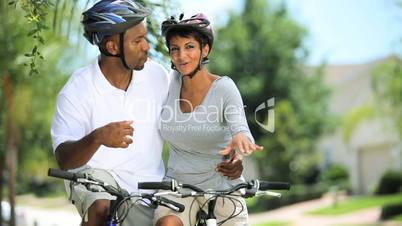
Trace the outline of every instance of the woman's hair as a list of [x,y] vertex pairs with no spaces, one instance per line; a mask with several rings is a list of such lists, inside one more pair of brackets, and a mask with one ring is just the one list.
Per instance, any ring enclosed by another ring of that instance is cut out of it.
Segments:
[[201,33],[190,27],[182,27],[178,28],[174,28],[170,29],[168,33],[166,35],[166,43],[168,48],[170,49],[170,41],[172,37],[176,36],[183,37],[187,38],[192,37],[197,41],[198,41],[201,47],[201,48],[208,44],[208,37]]

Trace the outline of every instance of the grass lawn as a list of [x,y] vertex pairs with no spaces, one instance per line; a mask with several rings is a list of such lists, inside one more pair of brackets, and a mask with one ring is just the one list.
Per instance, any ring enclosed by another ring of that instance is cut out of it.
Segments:
[[331,206],[308,212],[308,214],[317,215],[338,215],[360,210],[373,207],[378,207],[389,204],[397,204],[402,202],[402,193],[394,195],[374,196],[370,196],[350,198],[344,201],[338,203],[336,207]]
[[399,222],[402,222],[402,215],[398,215],[394,217],[391,219]]
[[273,222],[268,222],[260,224],[255,224],[257,225],[253,224],[252,226],[291,226],[292,224],[288,222],[276,221],[271,221]]

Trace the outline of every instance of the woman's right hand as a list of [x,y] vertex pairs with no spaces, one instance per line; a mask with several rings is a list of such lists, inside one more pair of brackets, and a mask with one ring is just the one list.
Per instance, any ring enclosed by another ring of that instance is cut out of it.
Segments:
[[233,150],[234,150],[239,154],[244,155],[248,155],[255,151],[259,151],[263,150],[263,147],[253,143],[251,141],[247,136],[242,133],[237,133],[232,139],[229,143],[227,147],[223,149],[219,152],[221,155],[227,155]]

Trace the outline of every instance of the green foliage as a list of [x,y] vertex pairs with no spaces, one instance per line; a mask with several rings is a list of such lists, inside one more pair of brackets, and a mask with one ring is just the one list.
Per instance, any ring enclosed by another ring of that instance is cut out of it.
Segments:
[[397,171],[387,171],[381,178],[375,193],[380,195],[387,194],[391,194],[401,192],[402,186],[402,173]]
[[[38,59],[44,60],[42,50],[47,43],[44,37],[45,31],[49,29],[47,23],[52,17],[52,32],[56,35],[64,36],[71,38],[72,34],[78,34],[77,44],[82,38],[82,29],[79,22],[82,12],[90,6],[90,3],[94,4],[97,0],[57,0],[53,1],[49,0],[7,0],[10,10],[13,6],[16,10],[21,9],[25,12],[25,23],[31,28],[25,32],[27,36],[32,38],[34,42],[30,42],[31,49],[23,55],[29,59],[24,65],[29,66],[29,75],[39,74]],[[150,56],[160,58],[168,53],[159,34],[159,28],[160,22],[154,17],[148,17],[147,22],[149,35],[148,40],[151,46]],[[151,9],[157,15],[164,15],[167,17],[168,10],[178,5],[176,1],[161,0],[157,3],[146,0],[139,0],[145,5]]]
[[19,152],[19,172],[21,181],[28,182],[30,180],[39,181],[43,181],[47,179],[46,173],[48,168],[56,166],[52,150],[50,133],[51,121],[54,109],[54,106],[57,94],[65,82],[67,78],[58,66],[58,62],[63,55],[65,65],[69,63],[67,59],[71,59],[73,55],[72,50],[68,50],[68,45],[64,37],[56,36],[50,33],[44,34],[48,44],[43,49],[43,53],[46,59],[46,63],[38,63],[41,72],[39,76],[30,76],[15,86],[16,93],[15,101],[20,100],[14,105],[16,114],[22,116],[15,119],[19,128],[18,133],[19,141],[18,146]]
[[394,204],[386,205],[382,207],[381,212],[380,219],[385,220],[389,219],[402,214],[402,204],[400,203],[396,204]]
[[337,186],[337,188],[346,189],[350,188],[349,187],[349,174],[347,170],[347,168],[342,165],[336,164],[332,164],[325,170],[321,173],[321,181],[329,186]]
[[11,0],[8,5],[12,5],[16,8],[18,3],[22,9],[25,13],[25,17],[29,24],[34,26],[28,31],[27,36],[34,38],[34,43],[31,51],[24,54],[29,59],[27,63],[24,64],[29,67],[30,69],[29,74],[31,75],[39,73],[37,63],[38,59],[44,59],[39,46],[46,44],[43,36],[43,32],[48,28],[45,24],[47,13],[51,4],[49,0]]
[[341,180],[346,180],[350,177],[349,176],[347,169],[344,166],[335,164],[329,166],[322,174],[321,176],[323,181],[325,182],[332,183]]
[[402,214],[398,214],[400,215],[397,215],[393,217],[392,216],[392,220],[400,222],[402,222]]
[[[315,149],[315,140],[327,129],[328,119],[327,101],[329,90],[324,87],[322,80],[322,74],[319,70],[312,74],[306,75],[303,64],[307,51],[302,44],[306,31],[292,20],[288,15],[284,7],[273,8],[264,0],[245,1],[245,7],[240,14],[231,13],[228,23],[225,27],[216,30],[216,40],[211,56],[211,72],[223,75],[228,75],[236,82],[242,95],[250,128],[257,142],[265,147],[264,151],[256,155],[259,160],[262,177],[271,179],[300,181],[303,175],[310,171],[318,163],[318,156]],[[267,123],[267,114],[269,109],[262,110],[255,114],[254,110],[273,96],[275,100],[275,132],[270,134],[258,125],[257,120],[262,123]]]
[[371,105],[367,104],[359,107],[354,108],[343,117],[342,125],[343,135],[344,141],[349,142],[354,131],[361,122],[367,120],[372,119],[376,114],[374,107]]
[[[16,143],[18,151],[18,184],[17,188],[19,192],[28,190],[29,180],[43,181],[47,177],[46,173],[49,166],[56,166],[52,152],[51,141],[49,132],[50,128],[51,119],[54,109],[54,102],[58,91],[67,78],[63,76],[62,67],[58,67],[58,62],[63,56],[64,64],[69,64],[73,51],[68,44],[66,39],[47,30],[41,31],[41,36],[47,43],[41,47],[41,54],[47,61],[36,61],[35,65],[40,73],[36,76],[29,76],[31,69],[24,67],[25,58],[24,53],[31,48],[32,38],[26,34],[32,29],[26,25],[25,11],[18,7],[11,11],[8,5],[1,1],[0,6],[0,30],[5,32],[0,32],[0,40],[6,43],[13,43],[6,45],[0,55],[0,76],[4,76],[7,74],[10,79],[12,102],[11,108],[0,112],[0,122],[4,122],[5,119],[10,120],[15,128]],[[0,151],[4,149],[5,133],[5,128],[4,123],[0,123]],[[0,103],[1,109],[4,109],[5,103],[5,96],[1,89],[0,96]]]
[[[16,127],[16,132],[18,155],[18,193],[30,191],[40,195],[59,188],[49,184],[49,180],[46,174],[48,167],[57,167],[53,154],[50,133],[51,121],[57,94],[68,78],[72,65],[82,58],[77,56],[79,51],[79,40],[84,40],[79,22],[81,13],[93,0],[80,1],[76,0],[71,1],[65,0],[48,1],[42,0],[17,0],[15,1],[0,1],[0,41],[6,44],[0,54],[0,77],[7,73],[11,81],[13,104],[11,111],[0,111],[0,143],[4,144],[5,129],[4,124],[5,119],[11,119]],[[159,24],[153,17],[146,21],[151,25],[150,36],[154,38],[150,45],[158,45],[159,50],[165,49],[159,36],[158,28]],[[151,4],[145,1],[152,6],[166,13],[168,0],[164,0],[159,4]],[[0,109],[4,109],[5,105],[4,94],[0,88]],[[27,56],[31,59],[29,68],[23,67]],[[51,18],[53,18],[53,29],[46,29]],[[4,153],[4,145],[0,145],[0,153]],[[33,73],[37,73],[37,76],[28,76]],[[74,39],[74,34],[80,38]]]
[[390,117],[394,120],[396,128],[399,134],[402,139],[402,59],[396,56],[387,60],[378,66],[375,70],[373,74],[373,84],[374,88],[377,98],[376,102],[380,104],[382,111],[385,115]]

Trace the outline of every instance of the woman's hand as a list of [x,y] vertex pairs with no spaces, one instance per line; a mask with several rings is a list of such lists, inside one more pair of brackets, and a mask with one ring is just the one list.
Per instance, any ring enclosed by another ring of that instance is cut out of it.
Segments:
[[237,133],[232,139],[229,143],[227,147],[223,149],[219,152],[221,155],[227,155],[233,150],[234,150],[239,154],[244,155],[248,155],[255,151],[259,151],[263,150],[263,147],[258,145],[251,142],[249,138],[242,133]]

